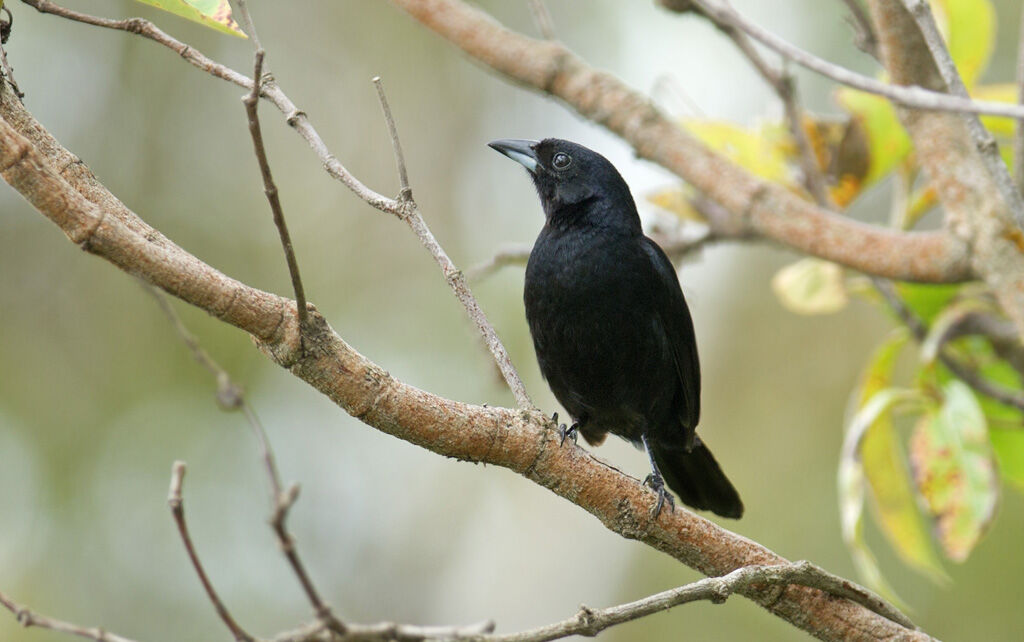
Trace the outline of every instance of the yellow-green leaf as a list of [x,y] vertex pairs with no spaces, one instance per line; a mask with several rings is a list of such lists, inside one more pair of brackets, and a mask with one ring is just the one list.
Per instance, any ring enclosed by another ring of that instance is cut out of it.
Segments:
[[999,490],[986,422],[981,408],[972,390],[960,381],[951,381],[943,387],[944,399],[939,411],[923,415],[911,438],[910,458],[918,488],[935,523],[936,535],[948,558],[958,562],[966,560],[994,517]]
[[228,0],[136,0],[158,8],[225,33],[245,38],[246,36],[234,20]]
[[894,603],[902,603],[883,575],[873,554],[867,544],[863,532],[863,509],[866,492],[866,482],[865,469],[860,456],[860,452],[864,437],[883,417],[888,417],[893,408],[899,403],[914,399],[917,395],[912,391],[888,388],[875,392],[863,403],[858,403],[858,409],[848,423],[840,458],[838,473],[838,483],[841,526],[844,541],[863,580],[866,584]]
[[932,0],[931,5],[939,27],[945,37],[950,54],[959,71],[964,83],[968,88],[972,87],[989,62],[994,47],[995,33],[995,13],[989,0]]
[[1024,493],[1024,430],[1019,429],[1007,430],[992,429],[990,433],[991,442],[999,464],[999,470],[1002,478],[1018,490]]
[[834,313],[845,307],[848,302],[848,296],[844,284],[842,268],[833,263],[815,258],[804,258],[778,271],[772,280],[772,288],[782,304],[792,312],[809,315]]
[[766,127],[751,130],[743,128],[729,122],[697,119],[685,119],[682,124],[689,131],[705,144],[730,160],[746,169],[756,176],[792,187],[796,187],[785,145],[781,144],[777,133]]
[[[877,414],[864,430],[859,451],[860,461],[873,498],[879,527],[904,562],[934,580],[940,581],[948,579],[932,545],[927,526],[919,511],[910,475],[890,411]],[[908,334],[904,328],[894,330],[874,352],[862,374],[855,400],[858,408],[865,408],[869,401],[892,385],[892,372],[895,360],[907,343]]]

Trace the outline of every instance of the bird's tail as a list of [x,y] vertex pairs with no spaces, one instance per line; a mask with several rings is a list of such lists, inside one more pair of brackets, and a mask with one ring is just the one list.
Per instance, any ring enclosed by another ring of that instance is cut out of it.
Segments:
[[697,438],[693,449],[688,453],[682,450],[655,448],[652,454],[668,487],[675,492],[686,505],[701,510],[709,510],[720,516],[737,519],[742,516],[744,508],[738,493],[724,473],[708,448]]

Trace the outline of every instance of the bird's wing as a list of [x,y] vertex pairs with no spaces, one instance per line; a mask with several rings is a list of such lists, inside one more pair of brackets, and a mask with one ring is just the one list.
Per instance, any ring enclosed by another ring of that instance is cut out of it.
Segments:
[[643,247],[650,260],[658,285],[655,291],[655,306],[668,339],[673,355],[685,406],[682,410],[681,418],[684,426],[691,429],[696,428],[700,413],[700,370],[694,329],[691,317],[680,287],[676,271],[662,249],[651,239],[643,237]]

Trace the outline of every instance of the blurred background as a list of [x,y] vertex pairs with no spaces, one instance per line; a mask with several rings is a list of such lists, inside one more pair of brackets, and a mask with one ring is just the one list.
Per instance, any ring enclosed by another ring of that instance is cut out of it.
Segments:
[[[197,548],[225,602],[247,630],[263,637],[309,620],[310,611],[267,526],[267,485],[254,441],[242,417],[218,410],[211,378],[191,357],[149,295],[133,279],[78,249],[5,185],[0,199],[0,591],[42,613],[147,641],[228,639],[186,559],[165,502],[172,461],[187,460],[186,511]],[[451,625],[494,618],[504,633],[572,616],[580,603],[605,607],[698,579],[699,575],[648,547],[616,537],[583,511],[509,471],[450,461],[366,427],[259,354],[245,335],[177,302],[175,306],[205,348],[243,384],[270,436],[284,479],[303,486],[290,523],[312,576],[341,619]],[[532,244],[543,217],[525,172],[484,145],[497,137],[574,139],[609,156],[629,181],[648,221],[664,216],[642,204],[644,195],[676,182],[665,170],[634,158],[626,144],[553,102],[500,80],[386,2],[253,3],[272,72],[342,162],[370,187],[387,194],[398,192],[390,145],[370,78],[382,75],[399,128],[415,194],[429,225],[458,266],[469,269],[509,243]],[[43,16],[12,0],[15,25],[7,50],[30,111],[128,206],[178,244],[224,272],[255,286],[290,296],[288,276],[251,149],[239,89],[204,74],[148,40]],[[695,319],[705,379],[702,434],[742,493],[748,513],[726,526],[792,559],[808,559],[849,578],[855,573],[840,536],[835,480],[845,404],[867,353],[890,323],[863,303],[834,316],[799,317],[783,310],[769,289],[770,276],[796,255],[761,243],[708,247],[681,266],[681,281]],[[403,224],[372,209],[325,175],[313,154],[270,106],[263,105],[264,131],[309,296],[345,340],[400,379],[441,395],[470,402],[509,405],[512,400],[470,323],[427,253]],[[727,41],[701,20],[670,15],[649,3],[547,1],[559,37],[585,59],[653,95],[674,116],[707,114],[747,125],[782,114],[772,94]],[[938,587],[903,567],[875,530],[867,533],[885,571],[925,631],[946,640],[1019,640],[1024,618],[1014,586],[1024,572],[1024,500],[1008,491],[991,531],[964,565],[947,565],[953,583]],[[722,605],[692,604],[608,631],[607,640],[795,640],[805,635],[739,597]],[[771,30],[833,61],[873,75],[877,67],[852,46],[841,2],[736,0],[736,7]],[[512,266],[473,287],[538,405],[548,413],[559,409],[537,371],[521,304],[522,269]],[[131,1],[63,3],[112,18],[141,14],[217,60],[251,74],[251,46]],[[988,80],[1012,80],[1020,2],[996,1],[1002,31]],[[527,1],[479,3],[511,28],[535,35]],[[615,439],[595,452],[639,478],[647,472],[644,455]],[[835,113],[830,83],[796,70],[807,107]],[[48,642],[66,637],[18,625],[0,610],[0,640]],[[860,199],[852,215],[871,221],[886,220],[887,184]]]

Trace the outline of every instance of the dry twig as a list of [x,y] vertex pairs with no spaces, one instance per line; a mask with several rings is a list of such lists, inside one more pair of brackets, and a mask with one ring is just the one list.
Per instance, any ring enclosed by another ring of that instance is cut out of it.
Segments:
[[254,642],[254,638],[242,629],[234,619],[219,597],[207,575],[195,549],[189,533],[184,515],[182,492],[182,487],[186,466],[183,461],[175,461],[172,467],[172,473],[168,498],[168,503],[186,551],[207,595],[218,615],[231,632],[235,639],[240,642]]
[[888,84],[826,61],[788,42],[741,15],[725,2],[713,0],[691,0],[703,12],[743,31],[772,50],[800,65],[844,85],[870,93],[879,95],[908,108],[1001,116],[1016,118],[1024,118],[1024,106],[986,101],[977,101],[917,87]]

